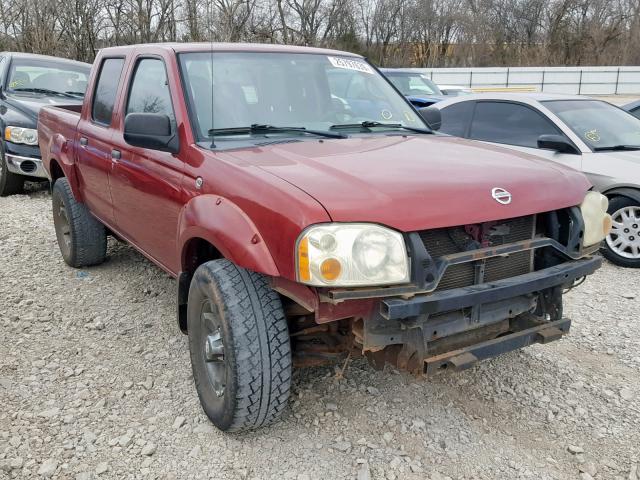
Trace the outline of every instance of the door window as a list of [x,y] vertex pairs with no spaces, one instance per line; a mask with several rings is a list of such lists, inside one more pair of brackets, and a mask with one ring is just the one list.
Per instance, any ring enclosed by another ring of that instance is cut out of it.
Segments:
[[133,80],[131,84],[127,106],[126,113],[155,113],[167,115],[171,121],[172,131],[175,131],[175,117],[172,105],[171,98],[165,66],[163,60],[152,58],[146,58],[140,60],[135,71]]
[[110,126],[117,91],[124,62],[123,58],[106,58],[103,62],[96,85],[92,108],[92,117],[95,122]]
[[470,134],[470,138],[478,140],[522,146],[526,147],[537,148],[537,140],[540,135],[547,134],[559,134],[558,129],[548,120],[533,109],[523,105],[506,102],[477,102]]
[[442,122],[439,131],[454,136],[465,137],[470,120],[473,114],[473,110],[474,102],[470,101],[453,104],[453,105],[446,107],[441,110],[441,114]]

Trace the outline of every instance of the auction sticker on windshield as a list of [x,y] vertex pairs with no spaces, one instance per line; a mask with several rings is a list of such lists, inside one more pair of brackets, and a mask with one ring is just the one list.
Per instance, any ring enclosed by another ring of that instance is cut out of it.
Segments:
[[374,73],[373,69],[369,66],[366,62],[352,59],[348,59],[344,58],[327,56],[327,58],[334,67],[339,68],[357,71],[370,74]]

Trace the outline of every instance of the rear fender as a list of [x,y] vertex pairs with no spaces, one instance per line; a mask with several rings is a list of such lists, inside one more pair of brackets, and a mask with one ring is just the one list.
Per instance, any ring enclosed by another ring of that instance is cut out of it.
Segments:
[[624,196],[630,198],[635,201],[640,205],[640,190],[632,188],[626,187],[616,188],[603,192],[606,196],[610,198],[616,196]]
[[255,224],[250,219],[238,206],[228,199],[214,195],[202,195],[193,198],[184,208],[181,214],[179,224],[179,243],[181,263],[183,272],[187,268],[186,247],[189,241],[194,238],[201,238],[212,244],[221,254],[225,258],[244,268],[270,276],[279,276],[279,272],[267,247]]
[[60,134],[53,134],[50,138],[47,148],[49,161],[45,165],[52,179],[51,162],[55,161],[59,165],[68,181],[75,199],[79,202],[82,202],[82,197],[80,191],[78,179],[75,166],[75,151],[72,140],[66,138]]

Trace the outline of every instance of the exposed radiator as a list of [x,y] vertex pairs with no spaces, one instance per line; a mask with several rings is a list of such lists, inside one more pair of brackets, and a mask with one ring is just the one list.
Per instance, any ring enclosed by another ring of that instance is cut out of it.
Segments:
[[[484,235],[474,237],[469,228],[461,226],[422,231],[419,234],[429,254],[435,259],[444,255],[477,249],[483,246],[496,246],[524,240],[532,239],[535,234],[535,216],[531,215],[474,226],[475,230],[484,230]],[[494,281],[528,273],[533,270],[533,250],[511,254],[506,257],[495,257],[484,260],[485,264],[483,282]],[[442,290],[469,286],[475,283],[475,268],[477,261],[448,267],[436,290]]]

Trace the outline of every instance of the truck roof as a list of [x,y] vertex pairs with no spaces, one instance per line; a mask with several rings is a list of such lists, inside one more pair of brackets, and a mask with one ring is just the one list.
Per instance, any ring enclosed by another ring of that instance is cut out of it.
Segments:
[[124,53],[132,50],[161,49],[169,50],[177,53],[198,52],[224,52],[229,51],[278,53],[305,53],[309,54],[332,55],[348,56],[362,58],[361,56],[353,53],[330,49],[274,44],[248,43],[226,43],[208,42],[190,43],[169,42],[165,43],[161,43],[139,44],[114,47],[108,47],[101,50],[104,52],[117,52]]

